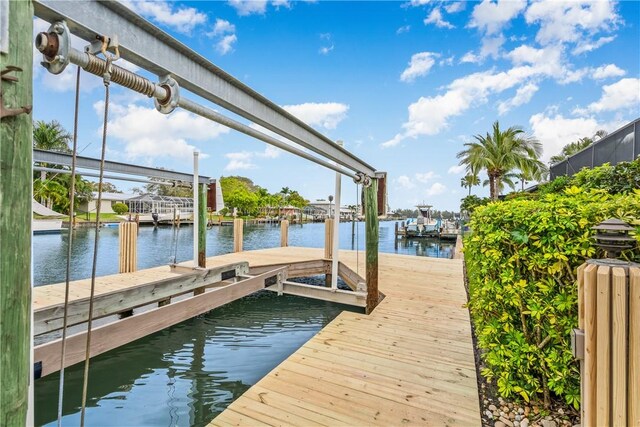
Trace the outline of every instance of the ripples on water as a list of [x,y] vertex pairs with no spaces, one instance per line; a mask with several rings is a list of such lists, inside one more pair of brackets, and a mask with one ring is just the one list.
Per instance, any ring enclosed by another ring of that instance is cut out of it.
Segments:
[[[301,346],[343,310],[355,311],[352,307],[322,301],[265,292],[260,292],[91,359],[86,425],[99,426],[161,425],[166,426],[205,425],[241,394]],[[192,230],[184,227],[176,237],[170,228],[154,230],[149,226],[140,229],[138,244],[138,268],[143,269],[168,263],[176,250],[178,262],[191,258]],[[64,261],[66,254],[66,235],[34,235],[34,267],[35,285],[64,281]],[[451,257],[454,245],[425,240],[399,241],[396,249],[393,234],[393,222],[381,223],[379,251],[427,256]],[[53,374],[35,381],[35,413],[37,425],[56,425],[59,375]],[[79,425],[83,363],[66,369],[63,425]],[[72,277],[76,279],[89,277],[93,229],[78,229],[74,236]],[[118,253],[117,228],[102,228],[100,240],[98,275],[117,273]],[[271,226],[245,227],[245,250],[273,247],[279,245],[279,228]],[[324,224],[309,224],[304,226],[291,226],[289,234],[291,246],[323,247]],[[207,230],[207,252],[209,256],[232,251],[232,227],[217,227]],[[343,223],[341,227],[341,248],[352,249],[351,224]],[[362,251],[364,243],[364,228],[359,223],[359,247]]]
[[[296,350],[341,312],[353,308],[337,304],[291,296],[281,296],[268,292],[260,292],[154,334],[92,359],[88,392],[87,425],[163,425],[177,426],[206,424],[236,398]],[[54,374],[36,381],[36,424],[41,425],[55,425],[59,375]],[[82,363],[65,370],[65,386],[64,425],[78,425],[82,383]]]

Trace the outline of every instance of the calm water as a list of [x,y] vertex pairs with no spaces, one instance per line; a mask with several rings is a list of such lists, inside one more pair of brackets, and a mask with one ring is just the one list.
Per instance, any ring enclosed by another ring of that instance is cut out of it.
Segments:
[[[355,310],[351,307],[311,299],[261,292],[242,299],[134,342],[92,359],[88,394],[87,425],[98,426],[172,426],[205,425],[241,394],[296,350],[343,310]],[[190,260],[192,249],[192,228],[184,227],[176,235],[171,228],[142,227],[138,239],[138,265],[140,269],[166,264],[176,256],[178,261]],[[36,286],[65,280],[66,234],[33,236],[34,279]],[[392,222],[382,222],[380,230],[380,251],[423,256],[452,257],[453,244],[429,240],[398,241],[396,247]],[[36,425],[55,425],[56,421],[59,376],[54,374],[36,381],[35,393]],[[83,364],[78,364],[66,370],[63,425],[79,425]],[[72,279],[86,278],[90,275],[94,230],[78,228],[75,232],[72,265]],[[118,273],[118,241],[117,228],[103,228],[100,232],[98,275]],[[244,246],[246,250],[279,246],[280,231],[277,226],[246,226],[244,233]],[[324,223],[290,227],[289,238],[291,246],[324,247]],[[215,227],[207,231],[207,252],[208,256],[232,252],[232,227]],[[364,223],[357,224],[359,238],[352,241],[350,222],[341,225],[341,249],[364,249]]]

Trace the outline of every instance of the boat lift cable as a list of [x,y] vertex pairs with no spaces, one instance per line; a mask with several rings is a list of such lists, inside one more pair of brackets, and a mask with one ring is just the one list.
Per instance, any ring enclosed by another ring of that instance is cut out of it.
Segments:
[[61,342],[61,361],[59,381],[59,390],[57,414],[57,426],[61,427],[62,420],[65,373],[66,342],[68,323],[68,312],[70,288],[70,281],[71,259],[73,239],[73,232],[75,208],[75,190],[76,170],[75,166],[77,151],[78,122],[79,110],[79,97],[80,87],[81,67],[77,67],[75,94],[74,122],[73,135],[72,160],[70,183],[70,198],[67,247],[66,266],[65,289],[63,315],[63,322]]
[[102,143],[98,189],[98,196],[96,210],[96,221],[94,241],[94,249],[92,263],[91,282],[88,313],[87,330],[87,334],[83,380],[81,411],[80,426],[84,427],[85,423],[85,418],[91,350],[92,325],[94,306],[95,285],[96,279],[98,252],[98,248],[100,229],[100,215],[101,211],[105,160],[110,96],[111,73],[112,69],[111,63],[114,58],[107,54],[105,47],[102,52],[106,57],[106,65],[104,70],[103,79],[105,90],[105,96]]
[[[143,95],[154,98],[156,107],[161,113],[168,114],[178,107],[267,143],[283,150],[350,177],[356,182],[360,182],[370,179],[364,173],[357,171],[352,172],[266,134],[249,126],[232,119],[208,107],[203,106],[180,95],[180,88],[177,82],[169,76],[162,77],[160,83],[155,83],[144,77],[116,65],[111,65],[111,80],[115,83],[123,86]],[[63,20],[52,24],[49,31],[38,34],[35,41],[36,47],[43,55],[44,59],[43,65],[51,72],[55,74],[61,73],[69,62],[78,65],[88,72],[97,76],[103,76],[108,62],[92,54],[90,46],[84,53],[69,46],[69,31]],[[107,44],[111,41],[107,38]]]

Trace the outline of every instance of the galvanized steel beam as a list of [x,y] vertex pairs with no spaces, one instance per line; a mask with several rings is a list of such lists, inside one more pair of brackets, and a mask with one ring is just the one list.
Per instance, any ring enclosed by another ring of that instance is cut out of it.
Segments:
[[83,2],[50,0],[34,0],[35,15],[49,22],[65,19],[72,33],[86,40],[94,40],[97,34],[118,36],[121,57],[159,76],[170,75],[185,89],[225,108],[353,171],[373,176],[375,169],[277,105],[214,65],[209,61],[118,2],[113,0],[103,1],[92,0]]
[[[193,182],[193,175],[191,174],[172,171],[111,161],[105,161],[105,171],[127,175],[132,175],[150,177],[172,181]],[[33,149],[33,162],[53,164],[64,166],[71,166],[72,155],[70,154]],[[76,167],[80,169],[100,170],[100,160],[88,157],[76,156]],[[210,177],[200,176],[198,182],[202,184],[208,184],[210,181]]]

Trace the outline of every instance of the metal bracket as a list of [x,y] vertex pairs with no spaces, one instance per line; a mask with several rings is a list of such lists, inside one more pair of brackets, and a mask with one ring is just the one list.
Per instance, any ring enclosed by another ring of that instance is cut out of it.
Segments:
[[164,114],[169,114],[174,111],[178,104],[180,97],[180,88],[178,82],[170,76],[168,75],[161,77],[158,85],[162,87],[167,91],[168,95],[165,99],[161,100],[154,98],[154,105],[158,111]]
[[571,345],[573,356],[578,360],[584,360],[584,330],[580,329],[573,329],[571,332]]
[[47,70],[53,74],[58,74],[62,73],[69,63],[70,33],[65,21],[57,21],[52,24],[46,33],[40,33],[36,38],[36,46],[40,52],[43,52],[43,60],[41,63]]
[[97,35],[95,40],[89,45],[85,46],[85,52],[94,55],[101,53],[105,54],[106,51],[111,51],[115,56],[114,60],[120,57],[119,50],[119,44],[117,35],[111,36],[103,36]]
[[371,184],[371,177],[361,172],[357,172],[356,175],[353,180],[355,184],[361,184],[365,187],[369,187]]
[[[24,113],[29,114],[32,110],[32,105],[24,106],[17,108],[7,108],[4,103],[3,96],[3,90],[0,84],[0,119],[7,117],[17,116]],[[21,68],[14,66],[8,66],[0,72],[0,80],[10,82],[17,82],[19,81],[18,77],[9,75],[6,74],[13,72],[22,72]]]

